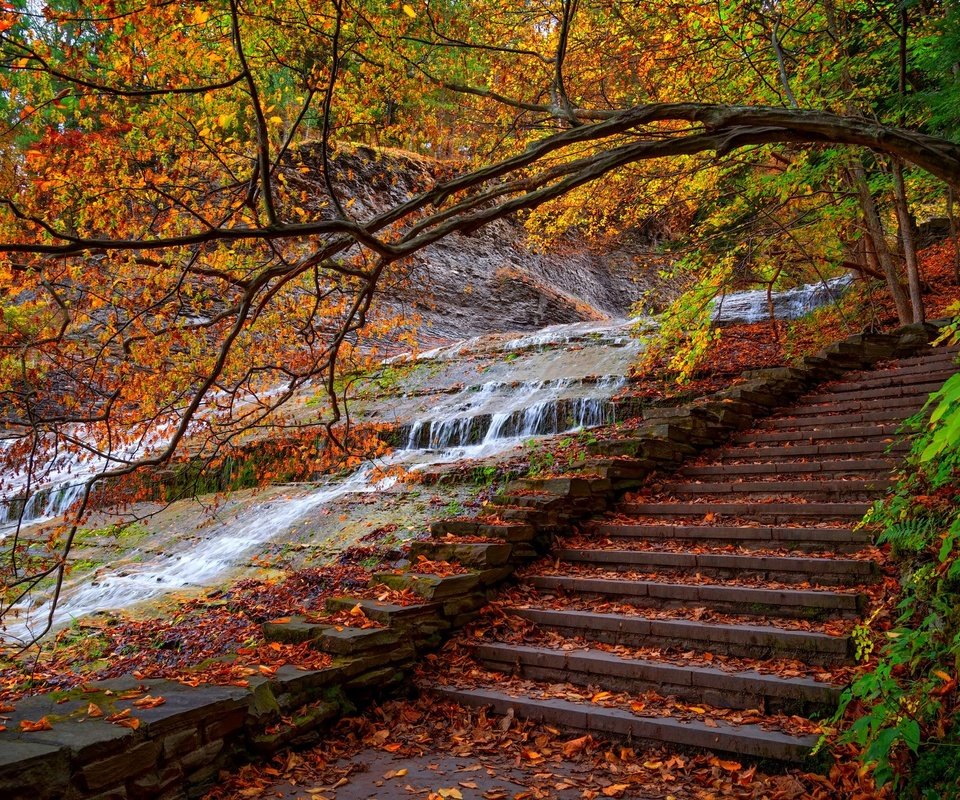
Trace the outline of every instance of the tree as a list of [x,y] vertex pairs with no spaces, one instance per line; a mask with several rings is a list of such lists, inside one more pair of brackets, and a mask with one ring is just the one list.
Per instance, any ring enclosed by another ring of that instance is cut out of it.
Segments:
[[[375,359],[374,340],[393,326],[376,311],[375,297],[385,283],[402,279],[405,259],[433,242],[475,230],[509,214],[552,213],[586,186],[607,177],[615,203],[677,163],[685,170],[723,169],[726,158],[748,156],[761,165],[783,157],[778,148],[850,146],[899,159],[954,188],[960,187],[960,148],[944,131],[892,125],[818,102],[817,81],[844,95],[829,75],[811,79],[809,62],[796,71],[797,9],[752,10],[760,34],[732,38],[723,15],[676,2],[657,10],[568,0],[543,8],[522,4],[506,10],[479,0],[435,7],[327,0],[246,4],[236,0],[187,3],[55,2],[42,7],[19,1],[0,10],[0,159],[0,284],[4,298],[0,345],[0,424],[8,441],[3,456],[8,464],[38,475],[66,449],[99,460],[56,553],[27,569],[14,536],[5,574],[7,609],[42,578],[64,579],[65,557],[97,485],[167,462],[189,438],[192,453],[214,459],[254,428],[283,424],[282,404],[309,380],[322,379],[330,401],[321,422],[336,437],[345,424],[337,369],[355,369]],[[375,214],[349,207],[335,161],[336,142],[353,137],[460,155],[460,171]],[[810,54],[828,37],[821,32],[804,44]]]

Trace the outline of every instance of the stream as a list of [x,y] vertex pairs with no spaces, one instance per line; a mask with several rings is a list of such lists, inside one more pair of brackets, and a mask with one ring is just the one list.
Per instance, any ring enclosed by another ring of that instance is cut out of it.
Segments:
[[[270,542],[280,541],[340,500],[354,496],[395,496],[409,491],[409,486],[381,476],[380,469],[400,465],[411,471],[509,454],[531,440],[616,422],[614,396],[623,387],[628,369],[642,347],[631,333],[638,319],[550,326],[533,334],[499,334],[469,339],[412,356],[403,356],[385,361],[384,369],[402,374],[386,392],[355,405],[356,418],[398,426],[400,444],[387,456],[365,465],[347,477],[308,486],[284,487],[241,505],[234,514],[216,514],[200,533],[173,540],[172,551],[135,549],[121,560],[66,583],[54,616],[55,628],[94,612],[129,608],[180,590],[200,589],[226,580]],[[0,541],[13,530],[21,510],[25,526],[57,518],[69,510],[82,489],[82,479],[102,465],[65,459],[58,461],[26,503],[16,499],[17,480],[11,481],[6,500],[0,496]],[[45,624],[50,601],[22,608],[6,622],[5,637],[14,640],[27,639]],[[745,314],[767,312],[766,292],[726,295],[717,316],[734,306]],[[789,307],[796,316],[823,302],[824,288],[818,285],[790,291]]]

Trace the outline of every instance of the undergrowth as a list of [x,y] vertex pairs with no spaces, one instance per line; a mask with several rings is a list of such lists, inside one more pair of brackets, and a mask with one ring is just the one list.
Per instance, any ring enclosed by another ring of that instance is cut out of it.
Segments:
[[[894,492],[871,509],[866,521],[880,526],[879,543],[891,545],[891,556],[901,565],[902,586],[892,623],[873,624],[876,665],[860,676],[844,694],[834,720],[840,742],[857,745],[878,786],[890,785],[896,797],[929,800],[960,797],[960,720],[958,716],[958,668],[960,664],[960,391],[960,374],[955,374],[927,402],[928,420],[920,415],[910,422],[921,428]],[[960,341],[960,319],[943,334],[950,342]]]

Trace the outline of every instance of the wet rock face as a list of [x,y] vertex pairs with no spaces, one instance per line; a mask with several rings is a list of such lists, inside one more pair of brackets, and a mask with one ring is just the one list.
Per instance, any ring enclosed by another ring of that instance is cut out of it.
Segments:
[[500,221],[470,237],[456,236],[428,248],[416,257],[411,275],[413,285],[425,289],[428,296],[424,299],[416,289],[399,292],[396,299],[409,303],[424,319],[423,332],[439,337],[461,338],[489,332],[534,330],[550,325],[626,316],[645,285],[634,281],[632,257],[626,250],[614,250],[601,256],[582,247],[568,252],[537,253],[526,249],[524,230],[513,221]]
[[[636,257],[644,255],[643,243],[614,242],[605,246],[602,252],[591,252],[585,243],[571,236],[546,253],[533,251],[521,223],[512,219],[494,222],[470,236],[454,235],[417,253],[405,267],[405,280],[383,286],[381,304],[414,312],[421,317],[420,332],[425,338],[461,339],[485,333],[535,330],[550,325],[628,316],[633,304],[653,282],[651,267],[638,267]],[[334,184],[353,217],[362,220],[402,202],[454,173],[454,167],[396,151],[377,152],[367,147],[343,148],[337,153],[334,162]],[[304,164],[315,167],[315,175],[299,173],[290,180],[306,185],[320,214],[327,193],[321,179],[319,152],[314,145],[306,145],[300,153]]]

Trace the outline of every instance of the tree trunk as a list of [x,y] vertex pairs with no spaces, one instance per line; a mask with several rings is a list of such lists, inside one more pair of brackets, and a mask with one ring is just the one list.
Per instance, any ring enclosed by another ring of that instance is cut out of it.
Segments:
[[894,180],[894,196],[900,235],[907,275],[910,298],[913,313],[912,318],[914,323],[924,323],[924,311],[919,272],[912,226],[903,175],[902,163],[894,157],[891,161]]
[[862,161],[855,157],[852,161],[852,170],[864,217],[865,226],[872,243],[874,252],[886,279],[887,284],[895,305],[900,323],[905,325],[911,323],[913,316],[909,302],[900,283],[893,255],[888,248],[885,238],[882,224],[873,195],[870,191]]
[[953,257],[954,275],[955,283],[960,284],[960,237],[958,237],[958,230],[957,221],[954,212],[954,189],[948,185],[947,190],[947,214],[949,222],[950,236],[954,251]]

